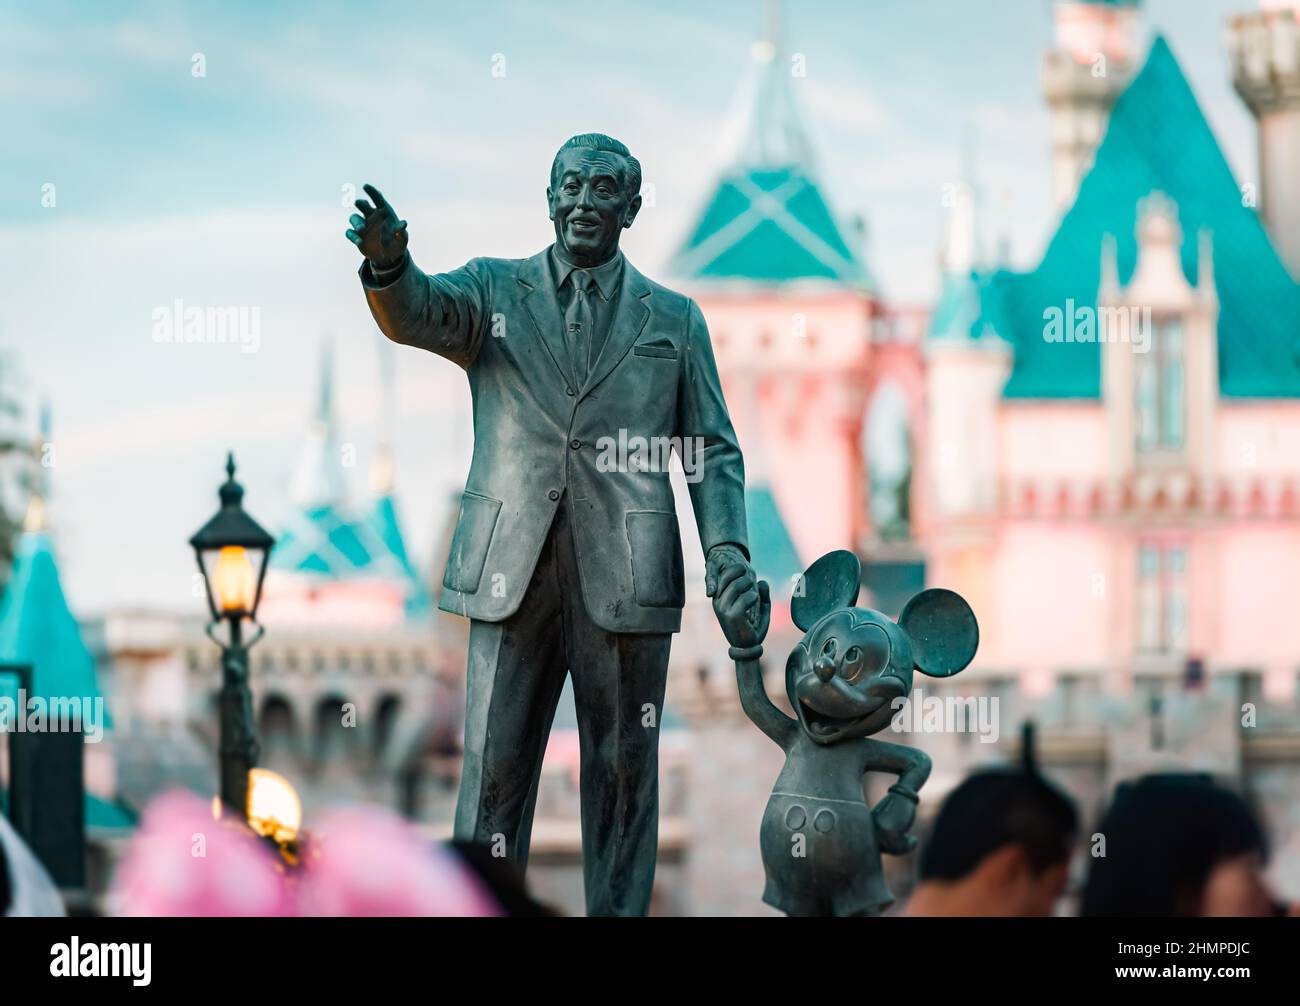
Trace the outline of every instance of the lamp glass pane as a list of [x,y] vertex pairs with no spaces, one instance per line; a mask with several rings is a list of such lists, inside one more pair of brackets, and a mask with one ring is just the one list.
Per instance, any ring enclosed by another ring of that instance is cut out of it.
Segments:
[[239,546],[226,546],[219,549],[212,549],[203,551],[203,565],[213,600],[218,612],[228,614],[252,611],[256,593],[258,569],[254,564],[254,557],[249,550]]

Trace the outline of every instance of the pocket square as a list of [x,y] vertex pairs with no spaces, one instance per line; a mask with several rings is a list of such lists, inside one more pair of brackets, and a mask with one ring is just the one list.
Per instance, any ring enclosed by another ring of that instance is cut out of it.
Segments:
[[665,338],[659,338],[647,342],[635,344],[633,348],[634,354],[639,356],[666,359],[677,359],[678,351],[671,341]]

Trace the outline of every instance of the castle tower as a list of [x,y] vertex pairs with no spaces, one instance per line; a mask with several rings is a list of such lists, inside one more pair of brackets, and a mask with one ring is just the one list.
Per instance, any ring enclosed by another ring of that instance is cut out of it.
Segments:
[[392,456],[395,383],[392,368],[381,359],[383,396],[388,418],[383,422],[371,475],[374,499],[366,511],[349,503],[345,472],[356,463],[354,445],[340,441],[335,411],[332,348],[327,340],[322,345],[322,359],[316,411],[296,467],[290,493],[294,509],[281,531],[268,569],[262,607],[266,624],[370,627],[396,625],[411,617],[427,617],[430,606],[427,588],[408,556],[396,505]]
[[[89,734],[96,726],[93,716],[103,714],[97,725],[107,730],[113,726],[100,685],[95,659],[83,638],[81,627],[65,596],[48,509],[53,458],[46,459],[46,445],[53,444],[49,404],[41,404],[39,433],[32,446],[36,475],[21,534],[16,545],[12,569],[0,605],[0,663],[30,668],[29,695],[50,704],[67,701],[84,710],[84,728]],[[89,815],[92,802],[112,799],[117,789],[116,764],[112,743],[88,743],[84,749],[84,774]],[[0,678],[0,696],[9,691],[9,680]]]
[[1052,170],[1055,204],[1060,213],[1068,208],[1104,134],[1110,110],[1131,77],[1136,40],[1137,0],[1057,0],[1054,11],[1055,47],[1045,55],[1042,71],[1043,92],[1051,111],[1053,162]]
[[[1261,10],[1229,18],[1228,42],[1235,89],[1257,121],[1258,151],[1259,206],[1267,230],[1293,277],[1300,277],[1300,0],[1261,0]],[[1248,200],[1252,190],[1247,185],[1242,192]]]
[[[785,48],[777,4],[771,5],[767,36],[753,46],[753,106],[744,143],[722,175],[669,269],[700,306],[708,322],[718,366],[743,450],[763,442],[762,470],[772,493],[762,525],[785,524],[799,557],[808,560],[832,549],[855,546],[864,514],[860,444],[864,377],[870,346],[870,324],[875,302],[860,254],[831,209],[820,187],[798,100],[803,77],[803,58]],[[756,565],[764,565],[766,543],[750,542]]]
[[949,204],[940,259],[941,288],[925,342],[925,402],[928,448],[924,457],[924,508],[921,523],[931,544],[932,581],[952,585],[975,603],[985,578],[977,571],[987,566],[998,504],[999,441],[997,416],[1003,388],[1011,369],[1011,349],[985,311],[977,192],[968,162]]

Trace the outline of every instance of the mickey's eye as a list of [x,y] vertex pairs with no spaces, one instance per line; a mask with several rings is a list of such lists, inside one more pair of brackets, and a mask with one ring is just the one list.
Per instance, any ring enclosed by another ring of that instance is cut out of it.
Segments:
[[822,650],[822,654],[833,659],[836,653],[836,641],[834,638],[830,638],[825,643]]
[[862,649],[857,645],[851,647],[846,651],[841,669],[841,674],[847,682],[852,683],[858,680],[862,673]]

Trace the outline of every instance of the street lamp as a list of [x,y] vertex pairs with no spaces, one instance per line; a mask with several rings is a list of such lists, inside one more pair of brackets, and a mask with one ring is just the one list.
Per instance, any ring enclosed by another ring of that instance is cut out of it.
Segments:
[[[220,695],[220,797],[223,805],[246,819],[250,769],[254,767],[259,754],[248,681],[248,649],[260,639],[264,630],[255,620],[266,564],[274,539],[242,509],[243,488],[234,480],[235,465],[232,452],[226,461],[227,480],[219,489],[221,508],[190,540],[203,577],[212,620],[204,631],[222,650],[223,683]],[[243,623],[246,619],[257,631],[247,642],[243,637]],[[224,642],[214,631],[224,621],[229,632]]]

